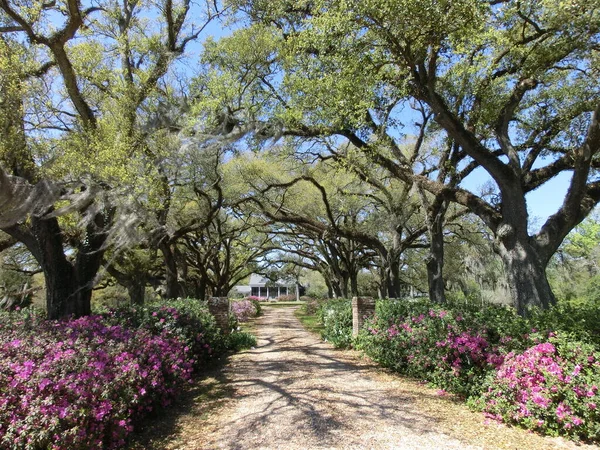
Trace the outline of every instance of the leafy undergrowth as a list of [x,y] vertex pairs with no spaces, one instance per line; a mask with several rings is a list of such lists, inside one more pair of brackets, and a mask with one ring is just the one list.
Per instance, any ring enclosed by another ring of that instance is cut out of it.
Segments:
[[472,406],[485,412],[489,418],[522,426],[545,434],[594,441],[600,440],[600,392],[600,355],[598,351],[598,324],[592,321],[573,321],[582,314],[574,310],[570,316],[563,306],[548,312],[535,312],[527,319],[520,318],[507,308],[490,306],[483,310],[462,305],[446,305],[442,307],[423,301],[387,300],[378,302],[375,316],[367,321],[356,339],[352,339],[352,318],[350,301],[338,299],[322,304],[317,313],[323,326],[322,337],[337,347],[355,347],[383,366],[400,373],[424,380],[441,389],[457,394]]
[[118,448],[124,445],[129,434],[146,416],[164,408],[190,383],[193,373],[203,370],[209,361],[227,352],[256,344],[255,338],[244,333],[235,332],[228,336],[223,336],[203,303],[189,299],[169,303],[102,311],[96,315],[68,321],[48,321],[27,311],[3,314],[0,326],[0,447],[18,449],[57,449]]
[[320,334],[324,329],[323,325],[317,316],[313,313],[308,312],[306,307],[302,307],[297,309],[294,313],[295,315],[306,329],[311,332],[315,333]]

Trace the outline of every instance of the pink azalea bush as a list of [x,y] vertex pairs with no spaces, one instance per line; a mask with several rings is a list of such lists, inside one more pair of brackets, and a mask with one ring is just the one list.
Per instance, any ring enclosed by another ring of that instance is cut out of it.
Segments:
[[488,417],[548,434],[600,441],[600,419],[598,409],[600,405],[600,355],[597,351],[599,342],[597,322],[589,320],[573,320],[579,313],[563,315],[565,306],[545,312],[534,312],[526,319],[516,316],[512,310],[491,305],[483,309],[461,305],[433,305],[425,301],[386,300],[378,302],[375,316],[366,322],[358,337],[351,339],[351,308],[349,300],[334,300],[322,305],[319,312],[325,329],[322,335],[338,346],[354,345],[382,365],[428,382],[442,390],[460,394],[473,406],[485,412]]
[[255,345],[256,341],[248,334],[235,332],[226,337],[219,333],[213,317],[209,314],[204,302],[187,299],[161,304],[120,308],[105,311],[100,314],[70,321],[44,321],[42,317],[30,316],[27,312],[2,314],[0,325],[0,448],[24,449],[89,449],[121,447],[137,423],[150,413],[167,406],[190,379],[194,369],[199,370],[208,359],[231,349],[235,350]]
[[156,408],[167,406],[180,386],[191,378],[193,358],[184,343],[164,333],[156,336],[144,329],[131,330],[118,325],[108,326],[99,315],[66,322],[42,322],[26,328],[16,323],[4,324],[0,330],[0,447],[20,449],[50,448],[55,449],[94,448],[116,448],[122,446],[136,421]]
[[477,390],[488,372],[499,366],[504,361],[499,346],[492,343],[487,329],[474,327],[472,323],[467,323],[461,315],[455,315],[444,309],[430,308],[421,312],[415,310],[416,314],[390,319],[385,312],[380,310],[386,317],[377,316],[367,323],[356,342],[356,346],[384,366],[392,368],[396,371],[426,380],[441,388],[467,396]]
[[326,300],[304,296],[299,299],[305,303],[301,307],[304,314],[316,314],[319,310],[326,302]]
[[154,335],[160,335],[164,333],[183,342],[189,347],[194,358],[194,365],[199,368],[206,361],[215,355],[224,352],[228,347],[226,339],[217,329],[217,325],[213,317],[209,312],[205,303],[194,299],[186,299],[182,300],[172,300],[167,304],[152,304],[140,306],[128,306],[110,309],[102,312],[102,316],[107,323],[135,329],[142,328],[149,331]]
[[509,353],[497,371],[489,376],[487,383],[488,388],[481,397],[473,402],[490,417],[510,423],[514,423],[549,434],[596,440],[600,439],[600,392],[600,355],[592,346],[560,336],[551,336],[549,341],[537,344],[520,353]]
[[250,318],[258,316],[258,311],[253,301],[249,299],[243,299],[245,300],[233,301],[231,304],[231,312],[234,316],[238,322],[247,322]]

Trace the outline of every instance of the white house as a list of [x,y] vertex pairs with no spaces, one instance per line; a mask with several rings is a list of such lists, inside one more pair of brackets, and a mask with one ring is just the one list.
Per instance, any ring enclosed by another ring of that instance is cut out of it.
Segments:
[[295,283],[283,280],[279,280],[275,282],[270,281],[269,279],[257,274],[251,274],[248,285],[236,285],[234,288],[238,294],[248,295],[272,299],[285,295],[296,295],[296,290],[297,288]]

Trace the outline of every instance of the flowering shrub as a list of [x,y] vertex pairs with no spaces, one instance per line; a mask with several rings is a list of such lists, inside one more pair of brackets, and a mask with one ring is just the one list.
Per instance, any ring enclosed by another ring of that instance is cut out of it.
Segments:
[[397,312],[397,308],[388,306],[379,309],[376,317],[366,323],[356,342],[356,346],[382,365],[412,376],[427,380],[441,388],[468,396],[475,392],[488,371],[493,369],[502,363],[503,359],[500,349],[492,344],[485,328],[473,328],[471,323],[467,323],[460,314],[455,315],[444,309],[430,307],[426,311],[419,305],[416,309],[419,314],[402,317],[389,316],[390,311]]
[[256,306],[251,300],[245,299],[246,300],[233,301],[231,304],[231,311],[234,316],[238,322],[247,322],[251,317],[256,317],[258,312]]
[[136,423],[150,412],[167,406],[183,385],[190,380],[193,367],[200,368],[203,361],[229,349],[236,350],[257,344],[255,339],[246,333],[233,333],[225,338],[218,332],[214,319],[208,312],[204,302],[187,299],[163,304],[153,304],[105,311],[100,314],[70,321],[47,321],[27,310],[16,313],[3,313],[0,322],[0,448],[29,449],[67,449],[116,448],[122,446]]
[[487,389],[480,398],[472,402],[491,417],[511,423],[517,424],[552,435],[559,435],[596,440],[600,439],[600,413],[598,409],[600,405],[600,354],[594,351],[592,346],[559,335],[529,348],[521,353],[509,353],[497,372],[490,374],[487,381]]
[[105,324],[100,316],[92,316],[68,322],[45,322],[29,328],[3,326],[0,330],[0,446],[6,448],[45,448],[60,449],[83,448],[115,448],[123,445],[135,422],[154,408],[168,406],[179,385],[190,379],[192,364],[189,348],[183,343],[165,334],[155,336],[145,329],[131,330],[118,325],[110,326]]
[[297,300],[296,295],[290,294],[288,295],[281,295],[276,298],[276,301],[281,302],[293,302]]
[[573,306],[563,306],[547,311],[532,311],[528,319],[516,316],[513,311],[499,306],[487,306],[484,310],[464,305],[448,304],[443,307],[423,301],[387,300],[377,302],[376,315],[366,322],[357,339],[350,339],[352,325],[350,301],[327,301],[320,309],[321,320],[325,327],[323,335],[337,346],[356,346],[382,365],[402,373],[429,381],[444,392],[451,391],[467,397],[470,404],[484,411],[490,417],[548,434],[600,441],[599,395],[600,381],[599,327],[596,320],[598,312],[572,311]]
[[301,297],[301,301],[306,302],[302,306],[302,311],[306,314],[312,315],[317,313],[317,312],[325,302],[325,300],[316,299],[311,297]]
[[264,302],[268,301],[268,298],[266,297],[253,296],[250,296],[246,297],[246,300],[254,301],[259,302]]
[[256,311],[255,316],[257,317],[262,315],[262,307],[259,301],[259,300],[248,298],[246,299],[250,301],[251,301]]
[[209,359],[214,355],[223,353],[228,347],[226,338],[219,331],[213,316],[209,313],[206,303],[195,299],[186,299],[182,300],[170,300],[165,303],[152,303],[141,306],[126,306],[107,310],[101,313],[107,323],[136,329],[141,328],[146,329],[154,335],[165,333],[183,342],[190,348],[195,360],[196,366]]

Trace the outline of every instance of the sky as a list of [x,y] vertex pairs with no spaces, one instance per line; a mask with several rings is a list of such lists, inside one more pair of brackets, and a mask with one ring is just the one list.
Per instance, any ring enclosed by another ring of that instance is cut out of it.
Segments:
[[[530,225],[530,232],[536,232],[542,226],[548,217],[558,211],[565,197],[571,178],[571,173],[563,172],[558,175],[527,195],[526,197],[529,215]],[[483,169],[477,169],[461,183],[461,186],[475,193],[479,193],[483,185],[491,179]]]

